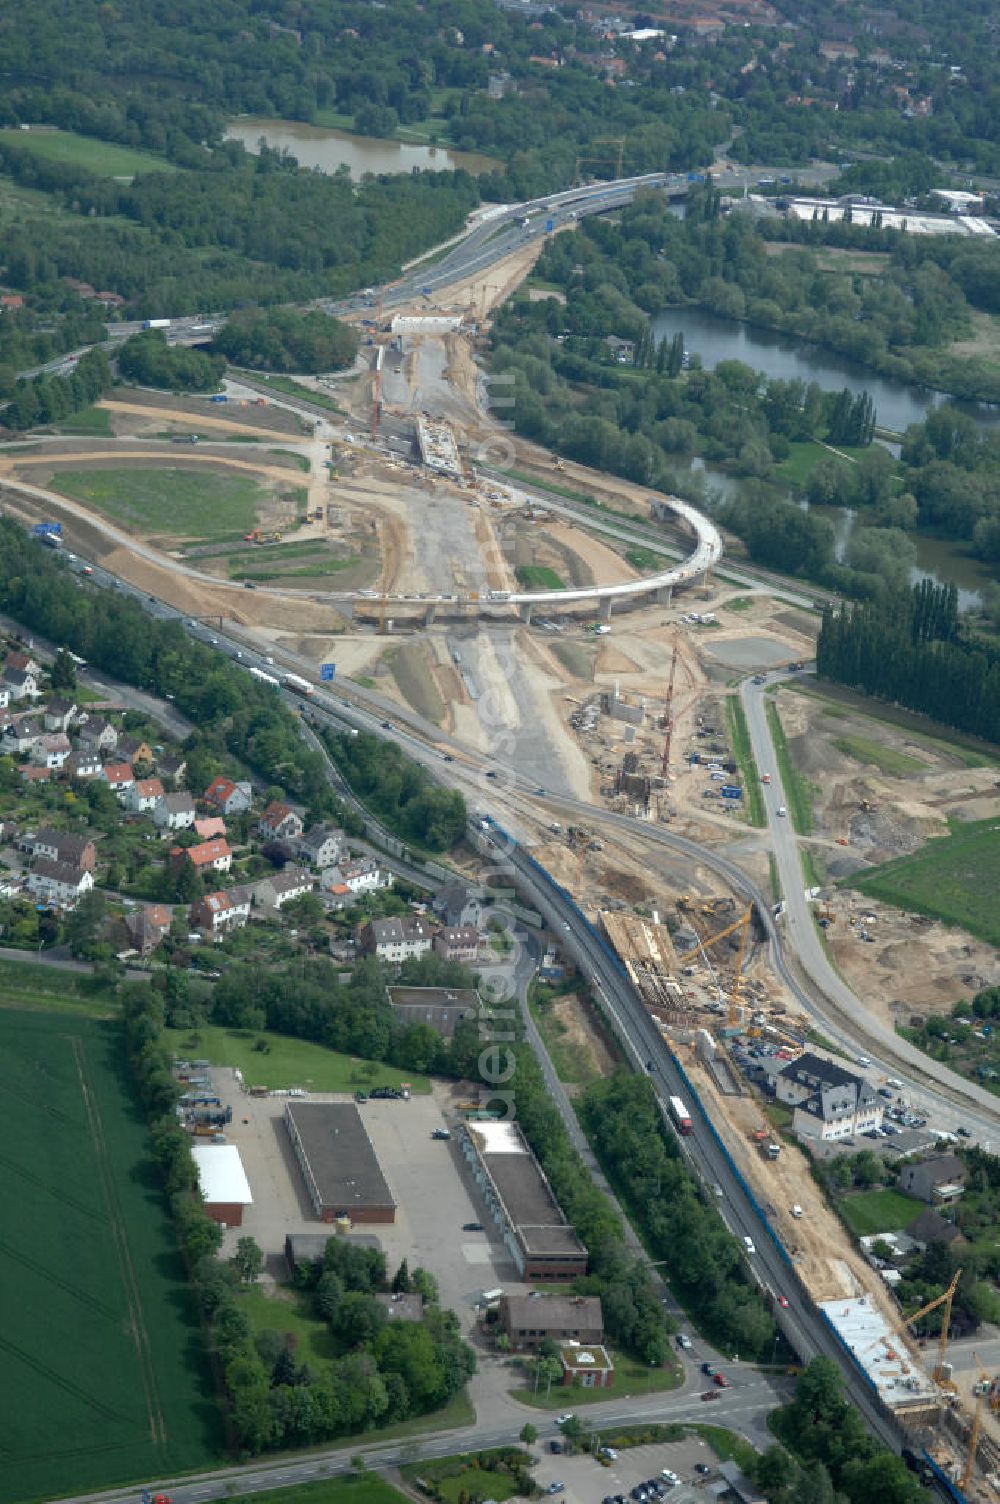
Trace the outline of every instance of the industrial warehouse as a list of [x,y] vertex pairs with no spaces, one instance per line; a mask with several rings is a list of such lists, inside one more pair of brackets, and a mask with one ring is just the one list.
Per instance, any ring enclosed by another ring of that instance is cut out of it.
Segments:
[[393,1224],[397,1209],[356,1105],[289,1102],[285,1109],[285,1124],[317,1219],[326,1223],[345,1217],[353,1224]]
[[587,1273],[588,1251],[561,1211],[551,1187],[517,1125],[507,1122],[483,1122],[465,1127],[460,1142],[483,1197],[523,1280],[536,1282],[551,1281],[563,1283]]

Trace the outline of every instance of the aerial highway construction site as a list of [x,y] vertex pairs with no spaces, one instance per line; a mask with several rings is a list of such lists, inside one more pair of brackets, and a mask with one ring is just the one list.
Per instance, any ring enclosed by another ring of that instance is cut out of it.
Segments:
[[[0,459],[2,508],[27,523],[57,522],[71,567],[112,578],[240,661],[323,684],[316,712],[396,739],[442,781],[463,790],[471,811],[495,815],[567,893],[621,970],[683,1096],[686,1082],[704,1109],[693,1137],[713,1133],[787,1260],[787,1274],[867,1373],[884,1406],[959,1471],[971,1430],[988,1468],[1000,1458],[995,1414],[973,1394],[976,1370],[920,1343],[903,1320],[884,1265],[849,1234],[813,1170],[866,1147],[887,1163],[904,1117],[919,1119],[929,1145],[955,1143],[959,1127],[996,1144],[1000,1110],[983,1089],[937,1069],[893,1030],[1000,979],[993,947],[862,895],[836,881],[919,846],[956,816],[1000,817],[995,768],[958,757],[942,742],[872,725],[855,705],[830,706],[808,675],[822,603],[807,589],[763,579],[725,555],[716,525],[694,508],[567,462],[509,434],[490,405],[478,355],[491,308],[529,272],[542,241],[415,301],[392,321],[365,302],[355,312],[374,327],[353,370],[330,380],[300,379],[298,397],[233,372],[219,401],[118,391],[102,405],[108,432],[5,444]],[[745,680],[757,680],[807,786],[812,808],[800,894],[780,882],[773,839],[790,828],[787,766],[754,755],[740,696]],[[802,913],[856,1007],[838,1002],[790,952],[792,910]],[[581,1006],[573,1024],[608,1065],[631,1057],[611,1025],[596,1029]],[[602,991],[559,930],[549,923],[554,955],[598,1005]],[[853,1096],[851,1115],[826,1117],[826,1082]],[[780,1313],[791,1294],[768,1268],[759,1273]]]

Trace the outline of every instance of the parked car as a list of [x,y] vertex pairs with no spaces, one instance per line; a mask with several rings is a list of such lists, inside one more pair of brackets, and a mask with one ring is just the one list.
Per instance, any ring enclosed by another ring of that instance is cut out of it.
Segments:
[[755,1246],[753,1240],[748,1236],[743,1236],[743,1244],[748,1255],[754,1255],[756,1252]]
[[468,1232],[482,1232],[484,1229],[482,1224],[478,1222],[469,1222],[464,1224],[462,1230]]
[[703,1392],[700,1396],[701,1400],[707,1402],[717,1400],[720,1398],[719,1390],[713,1389]]
[[559,1494],[565,1491],[565,1484],[561,1481],[556,1480],[549,1484],[546,1490],[546,1494],[550,1496]]

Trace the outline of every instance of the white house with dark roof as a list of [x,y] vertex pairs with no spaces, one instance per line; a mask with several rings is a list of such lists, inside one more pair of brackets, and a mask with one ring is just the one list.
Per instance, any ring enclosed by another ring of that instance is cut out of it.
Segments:
[[38,858],[26,878],[26,885],[29,891],[42,901],[67,906],[74,903],[94,886],[93,874],[89,870],[78,868],[64,862],[54,861],[48,858]]
[[70,726],[76,718],[78,713],[78,706],[74,701],[61,697],[51,697],[44,708],[43,715],[44,726],[47,732],[68,731]]
[[183,791],[162,793],[153,808],[153,819],[157,828],[172,831],[194,827],[196,813],[193,798],[189,793]]
[[882,1121],[884,1102],[872,1085],[862,1076],[809,1051],[787,1064],[774,1076],[777,1100],[794,1108],[792,1129],[802,1138],[830,1141],[847,1138],[880,1126]]
[[37,766],[53,770],[61,770],[71,753],[72,747],[66,732],[55,732],[41,735],[32,744],[29,750],[30,761]]

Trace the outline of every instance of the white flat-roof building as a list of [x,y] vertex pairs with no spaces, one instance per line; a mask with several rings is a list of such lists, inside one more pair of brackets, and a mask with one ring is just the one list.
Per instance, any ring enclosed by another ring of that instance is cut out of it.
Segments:
[[996,232],[986,220],[967,213],[934,215],[922,211],[891,207],[876,203],[849,202],[836,199],[795,198],[789,201],[787,212],[789,217],[800,221],[839,222],[849,214],[850,222],[862,228],[894,229],[917,235],[957,234],[995,238]]
[[241,1227],[245,1207],[253,1204],[253,1198],[237,1146],[230,1144],[194,1144],[191,1150],[198,1172],[200,1188],[207,1216],[227,1227]]

